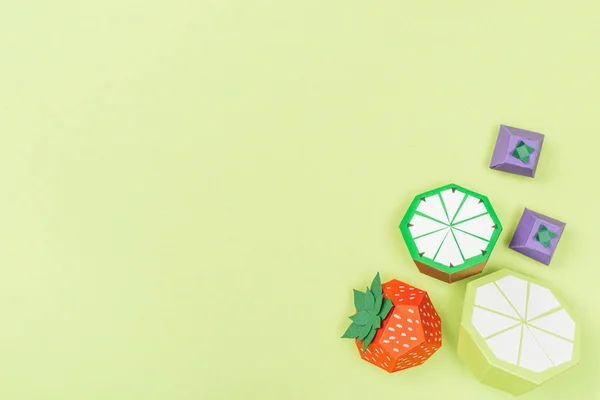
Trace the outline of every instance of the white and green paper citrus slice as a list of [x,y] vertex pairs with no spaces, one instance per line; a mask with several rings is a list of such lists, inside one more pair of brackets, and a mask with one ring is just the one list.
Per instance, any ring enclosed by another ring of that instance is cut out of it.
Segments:
[[413,259],[421,271],[436,278],[451,282],[465,278],[481,271],[487,261],[502,230],[502,226],[490,202],[487,197],[454,184],[450,184],[418,195],[414,199],[400,224],[400,229]]
[[468,284],[459,342],[459,354],[481,380],[490,385],[514,394],[520,394],[537,386],[575,364],[578,360],[579,350],[578,328],[571,311],[567,310],[563,301],[557,297],[556,293],[545,285],[529,278],[507,270],[503,270],[479,279]]

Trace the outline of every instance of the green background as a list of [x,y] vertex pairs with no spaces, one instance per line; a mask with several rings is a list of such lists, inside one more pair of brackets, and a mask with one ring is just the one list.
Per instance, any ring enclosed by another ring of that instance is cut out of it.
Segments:
[[[40,1],[2,1],[0,21],[0,398],[13,400],[296,399],[434,398],[463,399],[467,392],[482,400],[510,398],[475,381],[455,353],[465,281],[449,285],[419,274],[410,259],[397,226],[414,194],[452,182],[489,196],[505,228],[485,273],[505,266],[555,283],[584,320],[581,364],[522,398],[533,399],[595,398],[599,396],[600,321],[598,317],[597,204],[598,138],[600,6],[597,1],[545,2],[418,1],[414,2],[170,0]],[[384,280],[399,278],[428,291],[443,320],[444,347],[422,367],[390,375],[361,360],[351,341],[340,339],[352,310],[352,289],[366,286],[378,270]],[[543,132],[547,136],[535,180],[488,170],[496,130],[500,123]],[[551,267],[545,267],[506,248],[524,206],[568,222]]]

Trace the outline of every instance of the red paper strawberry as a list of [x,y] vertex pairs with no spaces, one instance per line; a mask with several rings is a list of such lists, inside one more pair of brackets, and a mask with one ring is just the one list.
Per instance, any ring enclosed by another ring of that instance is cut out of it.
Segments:
[[355,339],[356,344],[363,359],[391,373],[423,364],[430,357],[442,346],[441,329],[441,321],[426,292],[397,280],[388,281],[382,285],[378,272],[372,282],[371,288],[367,288],[365,292],[354,290],[354,302],[357,312],[350,317],[352,323],[342,337]]

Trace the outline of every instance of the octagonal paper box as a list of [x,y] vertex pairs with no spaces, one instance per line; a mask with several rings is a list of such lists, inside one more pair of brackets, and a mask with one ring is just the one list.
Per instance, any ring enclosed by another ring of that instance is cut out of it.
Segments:
[[450,184],[445,186],[417,195],[412,202],[400,224],[402,235],[415,264],[421,272],[437,279],[450,283],[463,279],[481,272],[484,268],[502,230],[502,226],[488,198],[475,192],[454,184]]
[[508,270],[501,270],[468,283],[466,293],[458,344],[458,354],[480,381],[485,384],[515,395],[524,393],[557,376],[577,363],[579,359],[580,349],[580,327],[573,313],[556,291],[545,284],[534,279]]
[[441,321],[426,292],[408,284],[397,280],[391,280],[382,284],[378,273],[373,280],[370,288],[367,287],[365,293],[354,289],[354,305],[357,313],[349,317],[352,322],[342,337],[354,340],[362,359],[390,373],[396,372],[421,365],[433,355],[442,345],[441,326]]

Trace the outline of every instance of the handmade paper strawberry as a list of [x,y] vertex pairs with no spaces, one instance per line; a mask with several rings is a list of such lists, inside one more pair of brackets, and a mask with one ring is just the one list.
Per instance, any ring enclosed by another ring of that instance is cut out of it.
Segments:
[[396,280],[388,281],[382,285],[378,272],[371,284],[371,288],[367,288],[364,293],[354,289],[354,304],[357,312],[349,318],[353,321],[342,337],[354,339],[362,358],[367,361],[391,373],[423,364],[430,357],[442,346],[441,329],[441,321],[427,293],[406,283]]

